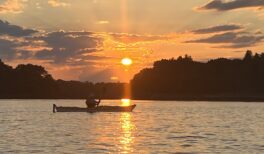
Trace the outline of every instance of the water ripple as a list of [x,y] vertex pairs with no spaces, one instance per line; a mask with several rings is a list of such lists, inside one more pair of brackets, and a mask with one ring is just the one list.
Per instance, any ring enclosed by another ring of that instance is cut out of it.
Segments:
[[[59,113],[53,114],[51,111],[53,103],[64,106],[84,106],[83,100],[38,100],[37,102],[34,100],[0,100],[0,153],[105,153],[164,153],[183,154],[218,153],[264,153],[264,143],[263,145],[264,134],[263,130],[264,124],[264,104],[260,103],[250,103],[204,102],[162,102],[150,101],[146,102],[138,101],[136,110],[132,113],[95,113],[91,114],[83,113]],[[106,101],[103,103],[113,105],[113,101]]]

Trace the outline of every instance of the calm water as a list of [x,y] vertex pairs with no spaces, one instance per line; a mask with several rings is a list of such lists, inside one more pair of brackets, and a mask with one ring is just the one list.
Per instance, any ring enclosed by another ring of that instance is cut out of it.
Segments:
[[[208,102],[169,102],[147,101],[134,101],[138,105],[133,113],[96,113],[92,114],[84,113],[52,113],[52,103],[67,106],[84,106],[83,100],[0,100],[0,153],[264,153],[264,103],[248,103]],[[116,101],[105,101],[102,103],[116,105]]]

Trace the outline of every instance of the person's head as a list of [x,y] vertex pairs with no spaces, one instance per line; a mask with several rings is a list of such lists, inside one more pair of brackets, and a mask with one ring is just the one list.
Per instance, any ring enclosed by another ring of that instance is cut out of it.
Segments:
[[87,99],[94,99],[94,97],[95,97],[93,93],[89,94],[89,95]]

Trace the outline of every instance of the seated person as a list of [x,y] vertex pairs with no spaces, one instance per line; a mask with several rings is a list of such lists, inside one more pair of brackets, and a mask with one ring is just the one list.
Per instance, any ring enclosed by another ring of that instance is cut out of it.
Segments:
[[90,97],[86,99],[86,102],[87,108],[93,108],[98,107],[98,106],[101,101],[101,100],[100,98],[97,102],[96,99],[94,97]]

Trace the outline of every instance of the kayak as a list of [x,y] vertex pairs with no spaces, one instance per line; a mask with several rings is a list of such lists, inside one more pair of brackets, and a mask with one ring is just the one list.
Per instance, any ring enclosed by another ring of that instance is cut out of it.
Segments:
[[66,107],[56,106],[54,103],[53,106],[53,110],[54,114],[56,112],[91,112],[89,113],[98,112],[132,112],[133,110],[136,106],[135,104],[130,106],[100,106],[93,108],[88,108],[72,107]]

